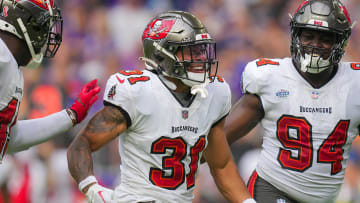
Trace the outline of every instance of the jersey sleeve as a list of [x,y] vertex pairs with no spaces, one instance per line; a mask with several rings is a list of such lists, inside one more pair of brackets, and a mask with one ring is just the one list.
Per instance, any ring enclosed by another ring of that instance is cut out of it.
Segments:
[[121,75],[118,73],[111,75],[106,84],[106,85],[103,98],[104,102],[110,103],[111,104],[115,106],[121,107],[129,116],[131,120],[135,117],[136,112],[134,102],[132,102],[131,85],[127,82],[126,77],[126,76]]
[[261,58],[250,62],[245,66],[241,84],[243,92],[246,93],[255,94],[259,96],[264,95],[267,88],[266,87],[270,84],[277,81],[277,76],[280,70],[280,63],[285,63],[279,59],[273,59]]
[[219,102],[215,102],[219,110],[217,119],[215,120],[214,125],[220,121],[229,114],[231,107],[231,92],[230,88],[228,84],[224,79],[220,78],[216,79],[215,80],[214,85],[218,86],[217,87],[215,90],[215,94],[214,98],[219,99]]
[[223,110],[221,118],[225,117],[228,113],[229,114],[231,107],[231,91],[229,86],[228,83],[225,82],[224,87],[224,93],[225,93],[224,97],[224,101]]
[[[7,46],[6,45],[3,40],[0,39],[0,68],[4,68],[9,66],[10,63],[16,63],[14,58],[13,58],[11,53]],[[16,65],[17,67],[17,64]]]
[[45,117],[35,119],[23,120],[19,120],[12,128],[10,141],[8,147],[8,152],[12,153],[25,150],[31,147],[52,139],[57,136],[69,130],[73,127],[72,121],[66,112],[66,110],[61,111]]
[[261,81],[261,72],[258,71],[255,60],[251,62],[249,62],[245,67],[242,77],[242,82],[241,86],[242,90],[244,93],[257,94],[259,93],[260,86],[259,82]]

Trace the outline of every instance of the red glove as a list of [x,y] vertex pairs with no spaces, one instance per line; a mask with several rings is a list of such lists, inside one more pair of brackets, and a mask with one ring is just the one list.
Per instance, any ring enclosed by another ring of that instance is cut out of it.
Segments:
[[76,115],[76,120],[74,124],[79,123],[85,118],[89,109],[92,105],[98,98],[97,94],[99,93],[101,89],[97,84],[97,79],[94,79],[85,85],[82,89],[75,101],[70,108]]

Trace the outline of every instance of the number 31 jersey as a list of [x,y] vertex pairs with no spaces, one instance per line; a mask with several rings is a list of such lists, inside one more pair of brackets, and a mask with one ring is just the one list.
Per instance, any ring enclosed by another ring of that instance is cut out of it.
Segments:
[[119,202],[143,202],[147,201],[166,202],[192,202],[196,176],[198,175],[199,160],[207,144],[207,136],[211,128],[228,114],[231,106],[231,94],[228,84],[218,77],[206,87],[209,94],[205,99],[198,95],[194,97],[190,107],[183,107],[173,94],[162,82],[157,75],[149,71],[144,71],[122,71],[111,76],[106,85],[104,101],[120,107],[125,111],[128,116],[130,123],[127,130],[120,136],[121,174],[121,182],[115,191],[115,199]]
[[352,142],[357,134],[360,121],[360,75],[359,64],[351,63],[340,63],[336,74],[330,81],[320,88],[314,88],[298,73],[293,64],[291,58],[282,59],[261,59],[251,62],[247,65],[243,74],[243,91],[259,96],[265,113],[260,125],[264,128],[263,147],[256,169],[259,176],[300,202],[334,202],[343,182],[346,165],[346,161],[349,157],[349,152]]

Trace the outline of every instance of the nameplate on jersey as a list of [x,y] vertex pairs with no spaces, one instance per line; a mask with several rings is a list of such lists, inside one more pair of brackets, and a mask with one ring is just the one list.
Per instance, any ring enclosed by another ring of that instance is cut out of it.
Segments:
[[196,134],[197,134],[198,130],[198,127],[190,126],[172,126],[171,128],[171,132],[174,133],[176,133],[184,131],[192,132]]
[[299,111],[303,113],[317,113],[328,114],[332,114],[333,110],[332,112],[332,107],[310,107],[300,106]]

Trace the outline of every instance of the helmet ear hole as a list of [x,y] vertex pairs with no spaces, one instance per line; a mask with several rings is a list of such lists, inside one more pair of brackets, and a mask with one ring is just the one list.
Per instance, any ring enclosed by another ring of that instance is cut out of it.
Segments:
[[164,60],[164,56],[163,58],[160,54],[156,54],[155,52],[154,56],[156,61],[158,62],[162,62]]
[[173,74],[178,76],[182,76],[184,73],[184,72],[183,68],[179,67],[180,66],[175,66],[173,70]]
[[168,50],[172,53],[176,53],[176,47],[171,45],[169,46],[168,46],[167,50]]

